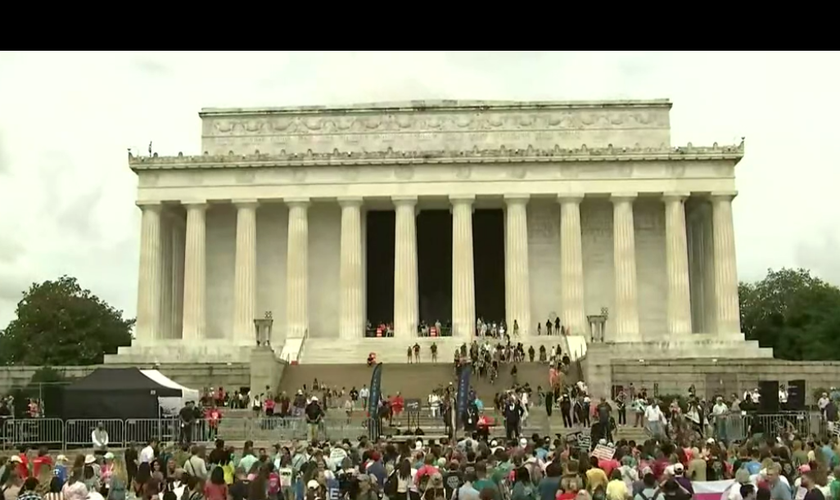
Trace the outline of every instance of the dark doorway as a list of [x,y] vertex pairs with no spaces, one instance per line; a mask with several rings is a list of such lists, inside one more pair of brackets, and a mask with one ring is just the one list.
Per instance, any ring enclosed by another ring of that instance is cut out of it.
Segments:
[[366,252],[367,274],[366,280],[367,286],[367,319],[375,325],[381,322],[391,323],[394,318],[394,275],[395,253],[395,211],[371,211],[367,213]]
[[452,294],[452,216],[448,210],[422,210],[417,218],[418,258],[419,315],[421,321],[432,324],[439,320],[443,325],[447,325],[451,320]]
[[506,316],[505,291],[505,258],[504,211],[500,209],[475,210],[473,217],[473,242],[475,286],[475,309],[477,318],[481,318],[485,321],[498,322],[504,321]]

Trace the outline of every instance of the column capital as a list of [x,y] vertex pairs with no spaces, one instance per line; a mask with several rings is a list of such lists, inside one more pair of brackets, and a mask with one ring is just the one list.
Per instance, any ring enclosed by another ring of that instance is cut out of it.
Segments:
[[735,189],[730,191],[717,191],[711,192],[710,197],[711,201],[732,201],[737,195],[738,193]]
[[610,199],[613,203],[620,202],[633,202],[638,197],[638,193],[632,192],[628,192],[624,193],[614,193],[610,195]]
[[475,200],[475,195],[450,195],[449,197],[450,203],[454,205],[459,204],[472,204]]
[[256,199],[233,199],[232,204],[238,209],[246,209],[250,208],[255,209],[258,207],[259,203]]
[[418,201],[418,196],[400,195],[391,197],[392,203],[396,206],[415,206]]
[[582,202],[584,198],[584,194],[574,193],[566,193],[564,194],[559,194],[557,199],[558,203],[562,204],[571,203],[578,204]]
[[680,202],[686,200],[691,194],[687,192],[664,192],[663,195],[663,201],[668,202]]
[[206,210],[208,206],[206,200],[190,200],[186,201],[181,201],[181,203],[186,209],[191,210]]
[[505,202],[509,205],[511,204],[515,204],[519,203],[526,204],[530,201],[530,194],[505,194],[504,197]]
[[286,205],[291,208],[293,207],[302,208],[307,208],[310,204],[310,198],[306,197],[290,197],[292,198],[287,198],[283,200]]
[[145,211],[147,210],[152,211],[161,212],[162,208],[162,201],[137,201],[136,204],[141,210]]
[[364,201],[364,197],[339,197],[337,200],[339,204],[342,208],[347,207],[361,207]]

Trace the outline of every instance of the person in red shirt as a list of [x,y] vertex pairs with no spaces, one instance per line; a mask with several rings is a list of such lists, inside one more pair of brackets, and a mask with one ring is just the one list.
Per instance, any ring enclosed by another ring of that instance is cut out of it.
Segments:
[[10,461],[17,463],[16,470],[19,477],[24,480],[29,477],[29,462],[27,454],[28,448],[24,445],[19,448],[19,454],[11,457]]
[[393,397],[391,402],[391,406],[393,417],[398,418],[403,410],[404,408],[404,400],[400,393],[401,392],[397,392],[395,396]]
[[217,436],[219,425],[222,418],[222,414],[214,402],[211,407],[207,411],[205,417],[206,418],[209,431],[209,439],[214,441]]
[[37,457],[33,459],[33,477],[39,477],[39,473],[41,465],[45,465],[52,468],[54,464],[52,459],[47,448],[42,446],[39,450]]

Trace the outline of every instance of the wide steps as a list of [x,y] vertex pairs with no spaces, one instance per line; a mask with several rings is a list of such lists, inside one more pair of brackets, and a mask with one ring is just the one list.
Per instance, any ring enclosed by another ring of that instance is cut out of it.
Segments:
[[[456,378],[453,361],[441,362],[435,363],[384,363],[382,374],[382,394],[389,397],[399,391],[404,398],[417,398],[424,402],[433,389],[455,383]],[[354,387],[358,389],[371,383],[372,368],[361,364],[303,364],[287,366],[280,381],[279,388],[290,396],[305,386],[311,389],[315,380],[322,385],[347,391]],[[470,381],[478,396],[487,406],[491,406],[496,393],[509,388],[514,384],[510,372],[510,365],[502,364],[497,381],[493,385],[488,380],[473,376]],[[535,391],[539,386],[548,387],[548,364],[524,362],[517,364],[517,382],[522,385],[528,383]],[[578,379],[577,370],[572,369],[567,379],[567,383],[575,383]]]

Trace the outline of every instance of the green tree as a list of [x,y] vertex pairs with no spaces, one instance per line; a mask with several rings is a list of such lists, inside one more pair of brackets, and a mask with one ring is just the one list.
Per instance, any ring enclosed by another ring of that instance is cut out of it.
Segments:
[[742,329],[748,340],[758,340],[762,346],[774,348],[774,353],[777,358],[792,360],[823,360],[840,359],[840,292],[838,288],[811,275],[806,269],[783,269],[776,271],[770,270],[763,280],[752,283],[740,283],[739,290]]
[[82,288],[74,277],[63,276],[55,280],[32,285],[17,306],[16,317],[0,335],[0,364],[50,365],[54,366],[99,364],[103,362],[104,354],[117,352],[117,347],[130,345],[133,319],[124,319],[121,311],[112,307],[87,290]]

